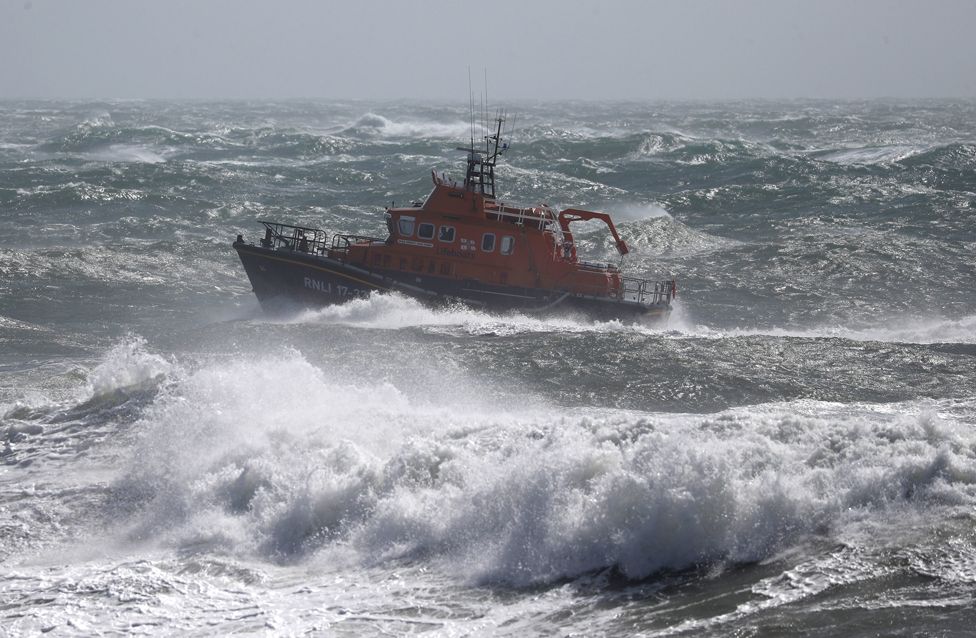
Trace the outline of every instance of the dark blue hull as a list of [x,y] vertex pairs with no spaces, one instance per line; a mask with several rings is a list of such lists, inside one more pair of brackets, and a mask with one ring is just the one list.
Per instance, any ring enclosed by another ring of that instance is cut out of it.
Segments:
[[367,270],[316,254],[293,250],[272,249],[236,241],[233,246],[237,251],[257,297],[263,308],[270,311],[297,304],[314,307],[343,303],[358,298],[365,298],[374,292],[399,292],[431,305],[459,302],[487,310],[553,314],[578,313],[600,320],[665,320],[671,311],[669,303],[651,304],[570,294],[565,291],[488,286],[475,281],[431,276],[421,272],[405,274],[399,271]]

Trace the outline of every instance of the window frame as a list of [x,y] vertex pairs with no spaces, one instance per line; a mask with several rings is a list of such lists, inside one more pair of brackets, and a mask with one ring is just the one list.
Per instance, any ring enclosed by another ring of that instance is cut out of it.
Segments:
[[[496,245],[496,236],[494,232],[487,232],[482,234],[481,249],[483,252],[490,253],[494,252]],[[491,239],[491,244],[489,248],[485,248],[485,241],[490,237]]]
[[[436,233],[436,225],[432,223],[428,222],[423,222],[417,225],[417,237],[420,239],[429,240],[433,240]],[[423,227],[430,227],[430,236],[425,236],[422,232]]]
[[[399,236],[408,237],[412,237],[416,228],[416,218],[411,216],[401,215],[397,221],[397,228]],[[410,232],[404,232],[404,224],[409,223]]]
[[[515,246],[516,244],[515,237],[511,235],[503,235],[500,242],[500,253],[503,255],[510,255],[514,253]],[[508,248],[506,252],[505,245],[507,240],[508,244]]]
[[[457,239],[455,226],[451,225],[440,225],[437,236],[438,241],[445,243],[454,243]],[[450,239],[443,239],[442,235],[444,234],[445,230],[450,230]]]

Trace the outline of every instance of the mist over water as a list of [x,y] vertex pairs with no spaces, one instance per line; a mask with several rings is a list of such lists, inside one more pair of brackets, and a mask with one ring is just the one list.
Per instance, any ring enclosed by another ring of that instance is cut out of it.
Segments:
[[[676,276],[679,296],[668,326],[486,313],[461,306],[432,310],[407,297],[387,295],[273,317],[262,314],[230,244],[238,233],[255,239],[260,218],[382,237],[384,207],[424,198],[433,168],[461,176],[456,147],[468,138],[467,110],[444,105],[349,102],[7,102],[0,103],[0,491],[1,626],[13,634],[260,632],[653,635],[777,635],[790,626],[814,635],[963,634],[971,627],[976,561],[972,519],[976,497],[976,129],[976,105],[968,102],[553,104],[513,105],[519,123],[499,176],[502,200],[608,210],[632,250],[622,265],[631,274]],[[617,260],[605,230],[587,227],[577,239],[586,259]]]

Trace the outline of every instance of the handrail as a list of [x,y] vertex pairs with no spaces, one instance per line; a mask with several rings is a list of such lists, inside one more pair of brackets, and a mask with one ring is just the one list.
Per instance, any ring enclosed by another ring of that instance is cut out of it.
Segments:
[[266,228],[265,235],[260,241],[262,247],[277,250],[291,250],[309,253],[324,254],[327,250],[327,243],[328,234],[324,230],[308,227],[297,226],[258,220]]
[[605,284],[573,285],[567,289],[578,294],[589,294],[596,297],[604,297],[609,296],[624,301],[628,301],[648,305],[669,305],[676,295],[676,286],[674,280],[653,280],[627,276],[621,276],[619,288],[609,290]]
[[621,285],[620,296],[625,299],[631,299],[640,303],[661,304],[669,304],[676,296],[676,285],[674,280],[661,280],[657,281],[624,276],[621,279]]
[[486,207],[485,212],[490,219],[492,215],[498,221],[507,221],[516,224],[523,224],[527,221],[531,223],[535,223],[541,229],[545,229],[546,224],[555,222],[556,218],[551,209],[543,208],[544,215],[537,215],[525,212],[532,209],[518,208],[511,208],[501,204],[491,208]]

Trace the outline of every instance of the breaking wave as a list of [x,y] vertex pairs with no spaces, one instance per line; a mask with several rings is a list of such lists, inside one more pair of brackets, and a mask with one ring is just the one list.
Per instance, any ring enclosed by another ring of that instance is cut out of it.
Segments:
[[185,373],[149,406],[136,426],[141,436],[113,489],[134,513],[121,520],[128,537],[289,562],[324,553],[368,564],[423,556],[461,580],[531,585],[614,567],[628,578],[642,578],[660,570],[757,561],[813,535],[840,536],[866,521],[882,519],[889,508],[971,508],[976,501],[976,435],[931,405],[851,406],[800,401],[727,410],[714,415],[671,415],[612,410],[519,407],[518,402],[484,411],[465,401],[423,402],[388,383],[374,384],[363,378],[335,378],[294,351],[259,360],[215,362]]
[[140,337],[132,337],[112,347],[88,376],[88,382],[90,397],[95,397],[153,382],[157,382],[175,371],[174,365],[161,356],[148,351],[145,340]]
[[370,112],[361,116],[342,132],[349,134],[362,135],[374,135],[420,139],[436,138],[463,139],[469,134],[469,123],[460,120],[448,122],[415,120],[411,119],[395,120]]

